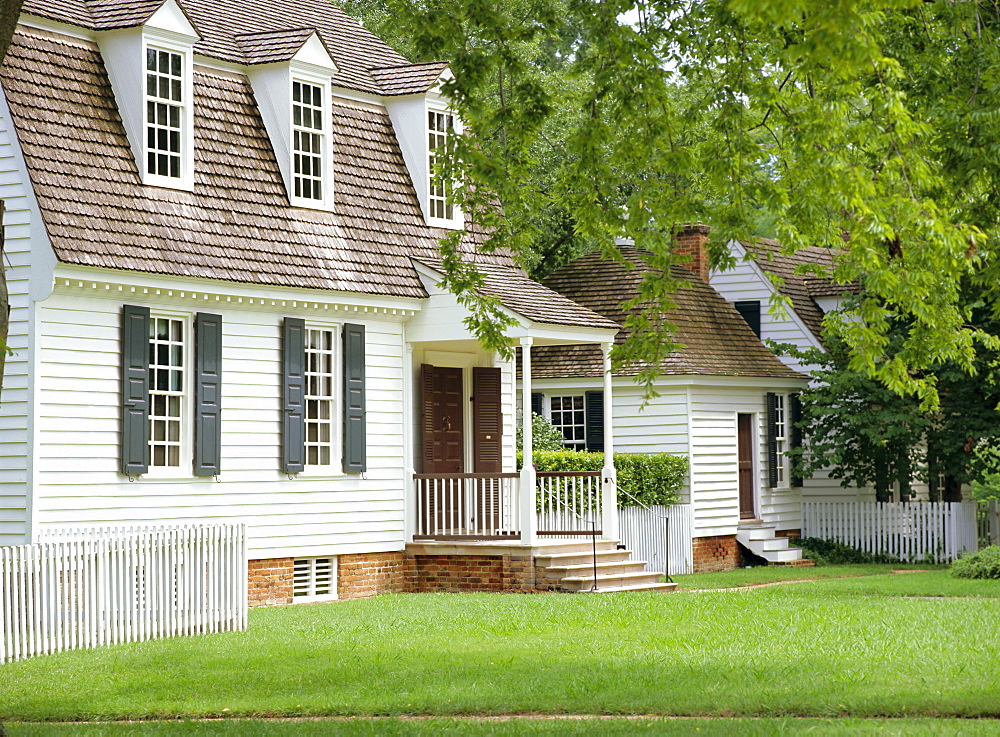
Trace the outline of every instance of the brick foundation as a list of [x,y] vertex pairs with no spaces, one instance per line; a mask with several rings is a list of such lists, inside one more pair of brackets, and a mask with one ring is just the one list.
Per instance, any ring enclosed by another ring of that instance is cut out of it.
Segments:
[[802,537],[800,529],[789,529],[787,530],[779,530],[775,531],[775,537],[782,537],[787,538],[790,540],[794,540],[798,539]]
[[405,571],[405,556],[402,551],[365,554],[342,555],[338,557],[338,598],[343,599],[365,598],[386,593],[399,593],[407,590]]
[[494,591],[527,590],[533,589],[533,561],[529,556],[493,555],[407,555],[407,572],[408,590],[414,592],[444,591],[451,592],[474,591]]
[[293,591],[293,558],[288,558],[250,560],[248,564],[248,606],[253,607],[260,607],[291,604]]
[[731,570],[740,566],[741,562],[738,544],[735,535],[724,535],[722,536],[700,537],[694,538],[692,542],[693,552],[693,567],[695,573],[723,571]]

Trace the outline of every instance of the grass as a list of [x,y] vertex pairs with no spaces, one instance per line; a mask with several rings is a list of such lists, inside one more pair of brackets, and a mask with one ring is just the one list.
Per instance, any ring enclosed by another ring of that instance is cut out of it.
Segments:
[[9,737],[70,737],[75,734],[90,737],[124,737],[134,735],[222,735],[266,737],[325,735],[333,733],[340,735],[497,735],[550,734],[567,735],[701,734],[740,737],[762,737],[785,733],[827,735],[933,736],[978,735],[997,735],[1000,722],[992,720],[905,718],[895,719],[738,718],[724,719],[637,717],[546,719],[515,717],[498,720],[436,717],[418,720],[393,718],[353,718],[341,720],[235,720],[206,722],[176,721],[166,722],[83,724],[8,724]]
[[803,568],[799,567],[763,566],[736,569],[732,571],[672,576],[679,588],[692,589],[709,589],[738,587],[782,581],[823,579],[880,575],[892,570],[935,571],[945,570],[945,566],[918,564],[853,564]]
[[[177,639],[58,654],[0,666],[0,719],[29,722],[199,717],[351,715],[629,714],[746,717],[788,718],[999,717],[1000,709],[1000,581],[960,581],[937,569],[918,574],[842,578],[732,592],[584,595],[394,595],[368,600],[252,611],[250,631]],[[419,722],[361,722],[337,722],[337,732],[367,734],[364,730],[443,731]],[[448,729],[507,734],[505,722],[444,722]],[[523,729],[569,733],[577,727],[562,720],[547,720]],[[976,734],[984,724],[997,731],[997,722],[961,722],[961,733]],[[7,722],[10,734],[37,734],[32,726]],[[918,724],[899,733],[940,734],[934,721],[926,730]],[[108,725],[106,734],[132,734],[133,725]],[[269,722],[268,731],[254,733],[283,733],[282,722]],[[656,722],[653,731],[668,731],[675,722]],[[200,732],[201,725],[162,727]],[[44,726],[54,731],[92,728]],[[817,721],[817,733],[831,733]],[[621,729],[636,730],[630,720]]]

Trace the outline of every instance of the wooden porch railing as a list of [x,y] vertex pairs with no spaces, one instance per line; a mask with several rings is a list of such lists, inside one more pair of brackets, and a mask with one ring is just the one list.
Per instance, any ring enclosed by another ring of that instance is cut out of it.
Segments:
[[602,535],[602,473],[598,471],[575,471],[571,472],[536,472],[536,507],[538,511],[537,534],[543,536]]
[[454,473],[450,474],[414,474],[417,502],[417,522],[414,540],[495,540],[520,539],[521,529],[518,496],[520,473]]

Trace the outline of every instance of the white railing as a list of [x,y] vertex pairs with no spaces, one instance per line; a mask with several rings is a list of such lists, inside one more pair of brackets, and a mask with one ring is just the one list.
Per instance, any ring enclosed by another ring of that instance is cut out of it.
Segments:
[[536,483],[537,535],[547,537],[566,537],[593,534],[602,535],[602,475],[600,471],[585,472],[536,472]]
[[803,536],[837,541],[866,552],[888,554],[905,561],[917,562],[927,560],[942,562],[954,560],[962,553],[978,548],[975,503],[937,502],[803,502]]
[[470,539],[485,540],[518,539],[521,533],[518,493],[520,475],[516,473],[487,474],[483,473],[462,474],[414,474],[417,499],[416,539]]
[[649,507],[639,506],[627,506],[619,509],[619,530],[622,542],[633,554],[636,559],[646,560],[646,571],[665,572],[668,576],[693,573],[693,553],[692,548],[693,526],[693,515],[692,506],[688,504],[678,504],[673,506],[653,505]]
[[979,547],[986,547],[992,545],[1000,545],[1000,500],[992,499],[987,501],[979,502],[977,510],[978,534]]
[[0,663],[60,651],[173,636],[246,629],[247,623],[247,562],[245,529],[243,524],[169,528],[104,528],[46,531],[38,544],[0,548]]

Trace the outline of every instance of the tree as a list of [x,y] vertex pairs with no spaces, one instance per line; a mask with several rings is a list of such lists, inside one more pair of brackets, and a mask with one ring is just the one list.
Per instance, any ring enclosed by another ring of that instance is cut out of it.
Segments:
[[[981,346],[996,347],[995,337],[976,328],[960,299],[963,280],[981,284],[991,310],[997,303],[1000,152],[997,108],[1000,74],[1000,8],[988,0],[960,3],[943,0],[862,0],[852,3],[808,3],[797,0],[517,0],[387,0],[395,24],[413,27],[412,45],[421,55],[450,59],[456,76],[445,91],[476,136],[459,138],[441,175],[462,182],[455,197],[493,235],[485,248],[508,247],[528,261],[536,238],[538,214],[554,202],[565,211],[577,237],[618,259],[615,237],[628,235],[660,265],[672,264],[671,236],[683,223],[707,222],[714,226],[710,257],[717,266],[726,263],[729,238],[750,239],[761,210],[769,214],[786,249],[822,244],[838,251],[833,277],[844,284],[865,275],[867,292],[850,317],[829,327],[843,341],[849,366],[900,394],[914,395],[926,409],[939,404],[938,375],[920,369],[946,360],[968,373]],[[545,192],[531,187],[535,145],[558,110],[561,91],[544,85],[521,48],[558,42],[568,19],[575,38],[563,60],[565,77],[582,85],[565,132],[566,157]],[[674,287],[666,270],[642,283],[629,342],[615,350],[616,363],[640,361],[651,367],[640,376],[649,386],[659,359],[672,345],[661,317]],[[460,294],[477,285],[476,271],[446,242],[447,286]],[[487,305],[472,322],[482,341],[494,348],[504,347]]]
[[[800,395],[803,409],[803,430],[808,440],[806,449],[797,451],[794,461],[801,474],[809,477],[815,470],[826,469],[846,485],[873,486],[879,501],[890,501],[894,484],[899,486],[901,500],[907,499],[914,478],[929,482],[932,500],[961,501],[961,484],[982,482],[987,474],[1000,471],[993,461],[997,454],[988,452],[1000,442],[1000,352],[980,348],[969,372],[951,360],[935,364],[921,371],[937,385],[941,403],[934,409],[923,408],[915,397],[894,393],[865,373],[852,368],[844,343],[834,337],[827,340],[828,351],[797,352],[792,346],[780,346],[783,351],[822,368],[813,373],[818,382]],[[1000,335],[1000,322],[981,298],[982,288],[965,285],[961,308],[969,313],[974,328],[990,336]],[[890,331],[887,352],[902,351],[907,326],[899,322]]]

